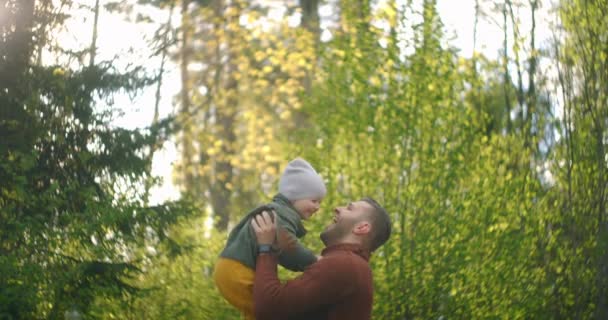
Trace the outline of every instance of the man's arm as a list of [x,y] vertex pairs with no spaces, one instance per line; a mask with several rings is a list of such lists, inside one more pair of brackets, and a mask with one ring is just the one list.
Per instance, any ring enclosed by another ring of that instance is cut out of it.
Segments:
[[[351,261],[340,259],[325,258],[311,265],[301,276],[282,285],[277,277],[277,259],[274,255],[267,253],[258,255],[256,265],[256,274],[254,284],[254,299],[256,316],[257,320],[276,319],[284,319],[288,317],[316,310],[325,305],[330,305],[342,300],[354,290],[352,278],[349,274]],[[251,224],[255,231],[258,244],[271,244],[275,241],[276,219],[271,219],[267,211],[253,218]]]
[[305,272],[298,277],[284,284],[280,283],[277,274],[277,258],[271,254],[261,254],[257,257],[254,287],[254,301],[257,320],[286,319],[292,316],[300,315],[317,310],[324,306],[334,304],[344,300],[354,289],[352,281],[349,281],[349,261],[328,258],[311,265]]

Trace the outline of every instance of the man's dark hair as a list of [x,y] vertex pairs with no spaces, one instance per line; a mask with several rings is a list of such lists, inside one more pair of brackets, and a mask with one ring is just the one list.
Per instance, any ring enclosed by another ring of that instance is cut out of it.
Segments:
[[372,227],[372,232],[370,245],[370,249],[372,252],[381,246],[390,238],[391,232],[391,221],[390,217],[388,213],[378,202],[373,199],[369,197],[365,197],[360,200],[367,202],[373,207],[373,211],[371,215],[370,215]]

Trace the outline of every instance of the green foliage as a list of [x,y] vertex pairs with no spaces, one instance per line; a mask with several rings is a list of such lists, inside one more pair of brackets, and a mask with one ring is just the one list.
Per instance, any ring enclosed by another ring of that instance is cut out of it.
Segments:
[[[136,69],[130,72],[119,73],[108,63],[82,68],[68,68],[64,66],[39,66],[30,64],[27,55],[21,64],[13,65],[11,81],[2,82],[0,93],[0,131],[2,138],[0,145],[0,306],[0,315],[14,319],[62,319],[66,310],[75,308],[85,315],[93,317],[92,304],[99,297],[125,298],[138,293],[139,289],[127,282],[141,272],[137,261],[143,256],[138,251],[152,232],[160,241],[166,241],[166,231],[178,218],[191,212],[183,203],[169,203],[152,207],[144,206],[141,187],[147,175],[145,153],[161,133],[166,131],[167,122],[150,129],[154,137],[141,131],[115,128],[110,124],[112,111],[101,107],[104,103],[110,103],[117,92],[135,93],[150,82]],[[2,39],[18,38],[26,53],[32,45],[31,32],[20,32],[18,24],[13,34],[10,29],[2,29]],[[7,64],[15,62],[4,55],[0,69],[7,70]]]
[[170,233],[172,238],[175,242],[159,247],[160,251],[150,255],[148,259],[141,264],[147,272],[131,282],[138,287],[146,288],[146,292],[130,300],[128,307],[111,299],[99,299],[96,308],[101,319],[238,319],[238,312],[227,303],[219,294],[212,279],[212,275],[215,261],[225,241],[225,234],[220,234],[213,232],[206,233],[205,219],[197,218],[191,218],[171,228]]
[[[264,194],[272,194],[282,160],[298,155],[310,160],[326,179],[329,193],[320,212],[307,225],[306,245],[318,252],[323,248],[318,235],[331,218],[332,207],[369,195],[384,205],[393,216],[393,238],[372,256],[375,292],[374,319],[603,319],[608,317],[608,245],[606,131],[608,114],[606,1],[561,1],[557,9],[562,32],[549,49],[556,56],[546,56],[514,25],[514,56],[497,62],[478,53],[466,59],[447,44],[434,1],[423,1],[420,9],[412,1],[379,3],[340,1],[341,11],[330,42],[317,42],[306,28],[277,23],[274,30],[254,24],[268,17],[263,7],[242,2],[142,0],[140,4],[183,9],[179,63],[183,63],[180,129],[169,118],[141,131],[112,127],[112,102],[115,94],[134,94],[153,82],[138,69],[119,73],[108,62],[89,67],[33,66],[34,34],[45,32],[37,1],[8,1],[5,12],[11,18],[0,24],[0,299],[0,318],[31,319],[61,319],[72,307],[95,319],[235,319],[239,315],[218,293],[211,276],[217,256],[225,242],[225,230]],[[181,130],[183,158],[176,174],[183,179],[184,194],[195,200],[196,208],[175,202],[147,207],[151,147],[177,130]],[[550,59],[557,69],[556,83],[547,82],[534,67],[542,59]],[[527,87],[505,75],[505,65],[529,71]],[[108,3],[112,11],[131,10],[135,7],[123,1]],[[187,70],[190,62],[202,63],[204,70]],[[298,275],[281,269],[283,280]],[[167,21],[166,30],[176,29]]]
[[579,318],[592,318],[599,319],[608,317],[608,268],[608,227],[606,181],[607,164],[606,151],[606,119],[608,115],[608,102],[606,94],[608,87],[608,73],[607,64],[608,48],[606,44],[608,15],[606,1],[587,2],[583,1],[562,1],[559,13],[565,32],[565,40],[556,46],[556,59],[559,63],[559,77],[564,103],[563,139],[556,149],[553,162],[558,182],[554,198],[557,215],[552,222],[552,231],[558,244],[553,245],[552,277],[556,285],[555,293],[556,313],[560,315],[573,315]]
[[[314,149],[296,145],[294,149],[321,164],[329,185],[328,208],[367,194],[381,201],[393,215],[395,232],[389,243],[373,257],[376,292],[374,315],[379,319],[484,318],[518,319],[527,318],[563,318],[572,315],[591,319],[600,283],[594,281],[597,265],[584,266],[583,262],[593,256],[597,225],[587,213],[589,202],[582,202],[576,218],[563,219],[560,207],[567,203],[561,188],[572,182],[554,181],[557,171],[547,180],[541,168],[549,163],[560,163],[559,157],[539,153],[537,147],[526,143],[525,131],[508,132],[504,100],[514,98],[515,88],[505,93],[497,73],[498,65],[476,55],[477,65],[458,57],[443,46],[433,3],[425,2],[422,24],[413,28],[414,53],[401,60],[390,47],[391,39],[386,50],[365,39],[377,39],[376,30],[357,30],[356,34],[346,33],[332,42],[327,49],[325,72],[305,105],[318,134],[303,133],[296,139],[308,139],[304,146],[317,145]],[[535,109],[537,142],[557,128],[541,129],[551,122],[547,109]],[[599,174],[594,163],[578,177],[592,185],[580,186],[580,192],[587,195]],[[580,123],[576,134],[587,135],[592,125]],[[313,232],[319,232],[329,217],[326,213],[317,222]],[[565,228],[576,234],[576,239],[557,229]],[[571,144],[586,156],[577,139]]]

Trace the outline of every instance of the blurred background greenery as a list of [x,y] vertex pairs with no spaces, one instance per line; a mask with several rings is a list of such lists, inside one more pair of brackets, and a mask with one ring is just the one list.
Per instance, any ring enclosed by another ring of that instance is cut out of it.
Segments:
[[[309,160],[326,180],[329,192],[320,212],[306,225],[310,232],[304,243],[318,251],[323,247],[317,235],[331,218],[332,207],[368,195],[383,203],[393,217],[394,236],[372,259],[375,291],[373,319],[608,319],[607,129],[608,123],[608,3],[604,0],[560,0],[450,1],[453,11],[439,13],[440,4],[432,0],[324,1],[158,0],[0,0],[0,319],[238,319],[238,314],[218,295],[209,275],[230,228],[248,209],[271,199],[284,164],[298,155]],[[441,18],[460,15],[455,9],[465,10],[461,20],[469,21],[470,31],[451,34]],[[495,52],[480,44],[485,38],[499,43]],[[465,50],[454,45],[454,36],[471,44]],[[150,115],[150,120],[134,114],[133,107]],[[170,179],[158,178],[159,169],[172,175]],[[281,278],[296,276],[281,269]]]

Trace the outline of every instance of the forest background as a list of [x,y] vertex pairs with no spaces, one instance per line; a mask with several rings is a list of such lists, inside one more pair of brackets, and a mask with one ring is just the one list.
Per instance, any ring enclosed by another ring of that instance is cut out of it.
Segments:
[[[331,218],[332,207],[368,195],[383,203],[393,217],[393,237],[372,259],[375,293],[373,319],[608,319],[607,127],[608,123],[608,4],[606,0],[451,1],[449,6],[430,0],[331,0],[269,1],[215,0],[0,0],[0,319],[236,319],[239,315],[219,297],[209,273],[232,225],[253,206],[270,200],[283,166],[296,155],[308,159],[326,180],[329,192],[319,213],[309,223],[305,244],[318,251],[323,247],[317,235]],[[461,15],[471,28],[454,33],[443,21]],[[281,271],[284,280],[297,274]]]

